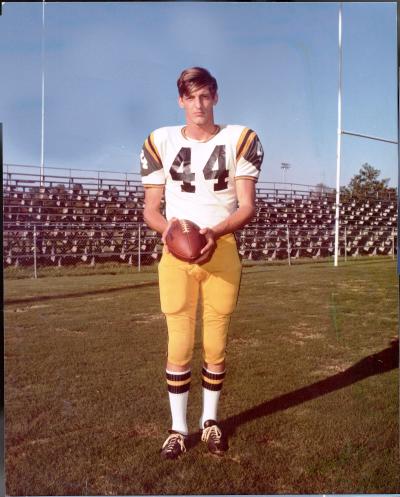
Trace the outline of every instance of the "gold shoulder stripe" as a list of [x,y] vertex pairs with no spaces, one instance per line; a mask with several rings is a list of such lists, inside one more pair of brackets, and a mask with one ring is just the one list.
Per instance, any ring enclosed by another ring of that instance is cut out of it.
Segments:
[[166,186],[163,184],[143,184],[143,187],[146,188],[158,188],[162,189]]
[[244,128],[239,138],[236,148],[236,157],[238,160],[240,154],[243,143],[248,132],[250,131],[249,128]]
[[241,149],[239,156],[238,155],[237,160],[241,157],[245,155],[255,137],[256,137],[256,133],[254,131],[250,130],[249,129],[249,134],[247,135],[242,147],[242,151]]
[[149,136],[149,138],[150,144],[153,150],[157,156],[159,160],[160,164],[162,164],[161,156],[160,155],[154,141],[154,136],[153,131]]
[[160,166],[162,166],[162,162],[160,156],[154,143],[153,134],[152,132],[146,140],[144,146],[145,144],[146,149],[148,152]]

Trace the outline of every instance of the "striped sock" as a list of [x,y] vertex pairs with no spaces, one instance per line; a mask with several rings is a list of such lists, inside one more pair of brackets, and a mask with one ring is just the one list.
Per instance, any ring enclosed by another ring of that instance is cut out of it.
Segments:
[[202,372],[203,398],[203,409],[200,421],[200,428],[203,429],[205,420],[217,420],[217,412],[219,399],[225,375],[225,371],[220,373],[211,372],[203,367]]
[[188,435],[188,428],[186,418],[188,397],[191,379],[191,372],[190,370],[183,372],[174,372],[166,370],[166,376],[168,388],[169,398],[172,420],[172,430],[176,431],[184,435]]

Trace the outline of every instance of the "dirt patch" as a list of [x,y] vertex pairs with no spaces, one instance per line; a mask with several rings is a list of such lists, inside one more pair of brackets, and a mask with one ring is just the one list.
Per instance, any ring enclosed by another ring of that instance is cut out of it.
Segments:
[[12,309],[5,309],[5,312],[14,313],[22,313],[27,312],[32,309],[36,309],[50,307],[50,304],[37,304],[39,305],[35,305],[23,307],[19,307]]
[[158,313],[154,314],[142,313],[138,313],[133,316],[134,320],[135,323],[144,324],[145,324],[152,321],[157,321],[164,318],[163,314]]
[[309,340],[318,340],[324,338],[324,335],[316,331],[306,322],[298,322],[291,327],[290,332],[290,336],[289,340],[303,342]]
[[18,308],[10,310],[5,311],[7,312],[20,313],[26,312],[30,309],[26,307],[27,308]]
[[52,438],[44,437],[46,438],[40,438],[33,440],[28,441],[27,444],[27,445],[31,445],[44,444],[48,443],[52,441]]
[[127,432],[127,436],[133,438],[160,438],[161,433],[159,429],[156,424],[152,423],[145,423],[141,424],[137,424],[132,427],[132,429]]
[[235,345],[239,345],[239,346],[243,345],[247,347],[252,346],[256,347],[260,345],[260,340],[256,338],[254,338],[248,337],[250,338],[236,337],[238,338],[233,338],[230,340],[230,344]]
[[294,331],[290,333],[296,338],[298,338],[301,340],[312,340],[325,338],[323,334],[317,332],[313,332],[310,330],[309,332],[301,331]]
[[65,328],[57,328],[54,330],[58,333],[59,333],[64,336],[83,336],[87,334],[86,332],[78,330],[72,330]]
[[339,289],[344,289],[355,292],[359,292],[366,284],[366,280],[352,280],[351,283],[341,282],[337,284]]
[[331,376],[329,375],[337,374],[343,372],[353,365],[349,362],[327,362],[326,364],[322,365],[321,366],[321,367],[314,371],[310,373],[312,377]]

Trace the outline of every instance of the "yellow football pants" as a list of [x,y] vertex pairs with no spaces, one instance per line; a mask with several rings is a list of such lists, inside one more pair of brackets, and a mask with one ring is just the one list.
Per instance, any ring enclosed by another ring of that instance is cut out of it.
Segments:
[[203,323],[202,335],[203,341],[203,359],[210,364],[218,364],[224,361],[227,335],[231,315],[235,308],[240,284],[241,272],[241,263],[237,252],[236,241],[233,234],[223,236],[217,240],[217,246],[210,261],[201,265],[181,261],[169,253],[163,253],[159,266],[159,281],[161,308],[166,317],[168,330],[168,361],[175,365],[182,366],[189,363],[192,357],[194,344],[197,303],[200,295],[203,303],[202,317]]

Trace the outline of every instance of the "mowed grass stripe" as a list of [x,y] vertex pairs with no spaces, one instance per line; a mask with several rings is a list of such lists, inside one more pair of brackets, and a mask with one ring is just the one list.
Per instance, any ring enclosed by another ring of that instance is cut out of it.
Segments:
[[[394,261],[349,265],[334,268],[329,265],[268,266],[244,268],[239,303],[231,322],[226,375],[219,408],[221,422],[228,431],[230,449],[222,461],[209,455],[196,436],[201,407],[201,331],[198,326],[188,413],[189,426],[194,436],[191,448],[181,460],[171,462],[160,459],[159,450],[169,428],[170,416],[164,374],[167,335],[156,286],[28,305],[5,305],[6,482],[8,495],[272,494],[279,493],[395,493],[400,486],[398,471],[398,376],[394,349],[389,342],[397,334],[397,280]],[[48,296],[68,280],[68,291],[123,286],[128,276],[132,284],[141,280],[138,274],[82,276],[75,278],[42,278]],[[16,289],[24,280],[8,281],[9,291],[16,298],[34,294],[36,281],[29,280]]]
[[151,284],[157,282],[157,275],[155,271],[139,273],[127,269],[122,273],[114,273],[86,275],[76,275],[73,273],[70,275],[44,276],[37,279],[30,278],[18,279],[6,278],[4,282],[5,284],[5,303],[15,303],[25,301],[34,301],[34,299],[74,295],[78,297],[85,294],[110,290],[114,288],[117,290],[126,288],[128,289],[134,285]]
[[15,304],[35,302],[57,299],[73,298],[90,296],[91,295],[108,294],[121,291],[137,289],[141,287],[148,286],[157,286],[159,282],[155,281],[146,282],[138,283],[131,285],[126,285],[118,287],[112,287],[96,290],[87,290],[82,292],[66,293],[58,293],[54,295],[42,295],[34,297],[19,298],[11,299],[6,299],[4,304]]

